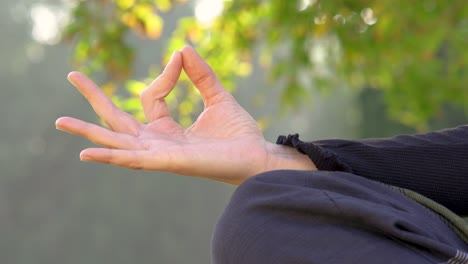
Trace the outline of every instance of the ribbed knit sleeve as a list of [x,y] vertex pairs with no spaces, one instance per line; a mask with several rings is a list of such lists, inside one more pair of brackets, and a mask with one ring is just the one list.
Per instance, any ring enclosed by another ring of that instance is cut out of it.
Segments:
[[298,135],[280,136],[276,144],[288,145],[309,156],[319,170],[340,171],[349,172],[373,180],[412,190],[434,200],[460,215],[468,215],[468,126],[461,126],[456,128],[423,134],[409,135],[401,135],[390,138],[380,139],[348,140],[329,139],[310,142],[304,142],[300,140]]

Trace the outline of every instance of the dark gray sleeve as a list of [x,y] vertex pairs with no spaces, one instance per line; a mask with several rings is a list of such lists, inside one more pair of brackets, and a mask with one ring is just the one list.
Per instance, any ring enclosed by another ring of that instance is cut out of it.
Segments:
[[306,142],[301,141],[298,135],[280,136],[277,143],[290,146],[309,156],[319,170],[340,171],[349,172],[369,179],[412,190],[432,199],[460,215],[468,215],[468,126],[461,126],[456,128],[423,134],[409,135],[401,135],[390,138],[378,139],[350,140],[339,140],[335,139]]

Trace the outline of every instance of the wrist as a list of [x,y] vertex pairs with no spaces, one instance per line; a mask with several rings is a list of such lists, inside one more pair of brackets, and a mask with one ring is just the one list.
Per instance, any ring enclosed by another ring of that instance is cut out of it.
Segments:
[[268,157],[265,167],[265,171],[278,170],[317,170],[316,166],[313,162],[306,154],[300,153],[297,149],[290,147],[282,145],[274,144],[267,141],[266,146]]

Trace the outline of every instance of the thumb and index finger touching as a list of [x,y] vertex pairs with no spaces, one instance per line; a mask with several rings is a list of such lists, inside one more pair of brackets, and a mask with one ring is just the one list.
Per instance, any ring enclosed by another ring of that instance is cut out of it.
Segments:
[[[179,51],[175,52],[162,74],[157,78],[153,82],[141,95],[142,102],[145,114],[149,121],[169,115],[169,111],[164,98],[168,95],[175,85],[183,69],[196,87],[200,92],[206,108],[229,97],[229,93],[224,88],[213,72],[211,68],[192,47],[187,46]],[[141,124],[127,114],[118,109],[99,87],[81,73],[74,72],[69,75],[70,80],[90,102],[97,113],[110,124],[111,130],[118,132],[122,132],[126,134],[133,134],[130,128],[136,129]],[[93,149],[85,149],[79,156],[84,160],[92,160],[98,162],[110,163],[125,167],[149,168],[165,170],[173,166],[167,162],[171,160],[166,156],[166,161],[161,160],[156,163],[152,162],[156,157],[141,151],[120,149]],[[57,127],[67,131],[73,132],[84,130],[70,128],[71,118],[62,118],[57,121]],[[152,164],[146,167],[144,163]],[[76,133],[75,134],[81,135],[84,133]],[[108,133],[103,135],[108,137]]]
[[[174,53],[162,74],[157,78],[142,92],[141,97],[144,112],[149,122],[150,122],[162,117],[169,116],[169,110],[164,99],[174,87],[180,75],[182,68],[195,86],[200,92],[206,107],[214,104],[225,97],[228,93],[219,81],[211,68],[192,47],[186,46],[180,50]],[[91,104],[100,117],[101,116],[112,129],[118,132],[124,132],[132,134],[137,133],[129,130],[135,130],[138,126],[138,122],[129,115],[119,110],[105,94],[94,83],[81,73],[77,72],[71,72],[68,77],[71,82],[75,85]],[[61,126],[65,126],[66,120],[62,118],[58,123]]]
[[199,90],[206,107],[210,106],[223,99],[227,92],[222,85],[211,68],[192,47],[186,46],[179,51],[175,51],[172,56],[161,75],[154,80],[141,94],[140,96],[145,114],[149,123],[160,118],[169,116],[169,109],[164,99],[171,91],[174,87],[180,75],[182,69],[184,70],[197,89]]

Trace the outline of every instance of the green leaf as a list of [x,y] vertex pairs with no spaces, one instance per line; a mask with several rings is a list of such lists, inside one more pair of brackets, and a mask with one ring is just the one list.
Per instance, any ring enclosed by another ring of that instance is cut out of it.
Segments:
[[133,80],[128,80],[126,84],[127,91],[132,95],[135,96],[139,96],[144,89],[146,89],[147,85],[144,83],[139,81]]

